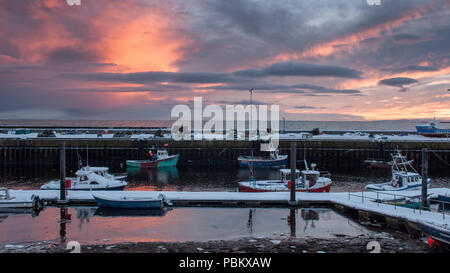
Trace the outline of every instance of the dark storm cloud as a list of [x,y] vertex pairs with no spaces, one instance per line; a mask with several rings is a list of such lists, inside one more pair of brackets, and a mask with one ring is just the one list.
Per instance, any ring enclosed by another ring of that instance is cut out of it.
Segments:
[[406,77],[398,77],[394,78],[390,78],[386,79],[380,81],[379,84],[391,86],[401,87],[404,85],[408,85],[413,83],[417,83],[418,81],[414,79]]
[[[195,6],[195,16],[188,19],[190,23],[187,30],[195,39],[191,47],[185,48],[185,57],[176,63],[183,69],[190,69],[195,67],[205,69],[213,68],[223,70],[242,66],[242,63],[252,64],[264,58],[269,59],[281,53],[300,53],[316,45],[344,37],[348,35],[371,30],[395,20],[407,13],[416,14],[415,10],[427,4],[419,0],[404,1],[392,0],[384,0],[382,8],[368,6],[366,0],[340,1],[321,0],[309,1],[288,0],[280,2],[276,1],[233,0],[225,1],[188,1],[189,4]],[[445,0],[438,0],[437,3],[441,3]],[[342,47],[348,46],[342,43]],[[369,37],[366,41],[374,38]],[[330,59],[334,58],[333,54]]]
[[418,81],[414,79],[406,77],[397,77],[395,78],[390,78],[379,81],[378,85],[384,85],[396,87],[400,87],[401,88],[400,91],[407,91],[407,88],[403,86],[408,85],[415,83],[419,82]]
[[388,71],[397,72],[409,72],[426,71],[424,72],[433,71],[439,71],[439,68],[434,67],[430,66],[425,66],[413,65],[409,65],[411,66],[407,66],[393,69],[389,69]]
[[317,107],[311,106],[307,106],[304,105],[300,106],[294,106],[294,108],[299,109],[317,109]]
[[230,84],[232,85],[208,86],[200,88],[201,89],[209,90],[232,91],[246,91],[252,88],[257,92],[283,93],[288,93],[308,95],[331,94],[361,94],[361,91],[357,90],[346,90],[326,88],[326,87],[308,84],[287,85],[275,84],[250,84],[236,85]]
[[362,72],[352,69],[344,67],[312,64],[295,62],[286,62],[282,63],[276,63],[269,66],[265,68],[259,69],[249,69],[236,71],[232,73],[238,76],[251,77],[258,77],[281,76],[296,76],[319,77],[332,77],[355,78],[360,78]]
[[55,64],[75,63],[88,62],[94,62],[98,61],[100,56],[95,52],[82,49],[76,49],[68,47],[62,48],[57,48],[50,51],[47,57],[48,63]]
[[194,83],[226,83],[235,81],[231,75],[224,73],[202,72],[191,72],[193,73],[185,72],[138,72],[134,73],[82,73],[62,74],[61,76],[68,78],[72,78],[91,81],[105,81],[116,82],[137,83],[160,82]]
[[[256,88],[267,90],[272,90],[285,87],[281,85],[272,85],[264,84],[262,85],[255,81],[243,80],[242,77],[249,78],[254,80],[259,78],[272,76],[275,77],[298,76],[309,77],[332,77],[359,78],[362,73],[356,70],[344,67],[337,66],[321,65],[302,63],[284,62],[286,63],[277,63],[261,69],[252,69],[240,70],[230,73],[198,72],[147,72],[125,73],[82,73],[62,74],[61,76],[68,78],[72,78],[91,81],[105,81],[135,83],[160,82],[193,83],[237,83],[244,82],[248,84],[254,84]],[[235,88],[242,89],[242,85]],[[250,89],[246,87],[243,89]]]

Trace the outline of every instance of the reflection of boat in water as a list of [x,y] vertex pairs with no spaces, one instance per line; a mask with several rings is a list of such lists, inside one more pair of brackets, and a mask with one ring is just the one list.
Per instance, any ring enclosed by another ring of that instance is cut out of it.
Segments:
[[[306,170],[300,171],[296,169],[296,191],[301,192],[329,192],[332,182],[330,178],[328,173],[321,176],[320,172],[314,169],[316,166],[314,163],[310,165],[312,169],[309,169],[307,164],[305,161]],[[290,178],[291,170],[289,169],[280,169],[280,180],[252,180],[244,182],[239,182],[239,191],[244,192],[266,192],[289,191],[291,186],[291,176]]]
[[137,210],[135,209],[119,208],[121,209],[115,208],[111,208],[99,207],[95,212],[96,217],[97,216],[110,217],[128,217],[151,216],[162,216],[166,215],[169,210],[171,210],[171,208],[165,208],[167,207],[159,208],[141,209]]
[[179,154],[173,155],[169,155],[167,151],[165,149],[163,150],[157,150],[157,151],[156,155],[150,154],[151,159],[149,160],[127,160],[126,163],[127,167],[140,168],[152,168],[171,167],[175,167],[177,164],[179,156]]
[[[66,180],[67,190],[122,190],[127,184],[127,182],[123,180],[126,176],[116,176],[112,175],[107,172],[108,168],[104,167],[91,167],[87,166],[80,169],[75,173],[76,177],[74,178],[67,178]],[[41,190],[60,190],[60,180],[53,180],[41,186]]]
[[[422,178],[415,169],[411,166],[412,160],[407,161],[405,156],[403,156],[398,150],[396,155],[392,155],[393,160],[392,171],[392,180],[389,182],[377,184],[370,184],[365,187],[369,190],[384,191],[394,191],[409,190],[419,188],[422,186]],[[428,186],[432,179],[428,179],[427,184]]]
[[237,158],[240,167],[248,167],[249,165],[253,167],[282,167],[286,165],[287,160],[288,156],[286,155],[279,155],[278,149],[277,149],[270,151],[270,155],[265,157],[259,156],[239,156],[238,159]]
[[164,167],[162,168],[154,169],[126,168],[129,175],[129,180],[134,182],[142,181],[154,183],[159,184],[166,184],[173,180],[178,180],[179,176],[178,169],[175,167]]

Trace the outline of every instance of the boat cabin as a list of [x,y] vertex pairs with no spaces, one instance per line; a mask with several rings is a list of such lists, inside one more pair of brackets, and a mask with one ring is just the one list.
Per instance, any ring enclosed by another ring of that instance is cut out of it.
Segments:
[[305,186],[306,188],[311,187],[313,187],[317,182],[319,178],[320,174],[320,172],[315,170],[305,170],[301,172],[302,180],[302,181],[306,181]]
[[[289,169],[280,169],[281,182],[286,182],[291,180],[291,170]],[[300,176],[301,172],[300,171],[296,169],[296,180],[298,180]]]
[[87,166],[83,167],[74,174],[78,175],[80,173],[87,173],[92,172],[102,176],[106,176],[110,173],[108,173],[109,168],[107,167],[94,167]]
[[163,159],[169,157],[168,152],[165,150],[157,150],[157,159]]
[[278,149],[274,149],[276,150],[271,150],[270,153],[270,159],[274,160],[278,158],[279,153]]
[[11,199],[9,194],[9,190],[6,188],[2,187],[1,189],[0,187],[0,200],[7,200]]
[[398,185],[398,187],[402,187],[412,183],[419,183],[421,180],[421,178],[419,174],[411,172],[406,172],[408,173],[402,172],[394,172],[393,174],[392,183]]

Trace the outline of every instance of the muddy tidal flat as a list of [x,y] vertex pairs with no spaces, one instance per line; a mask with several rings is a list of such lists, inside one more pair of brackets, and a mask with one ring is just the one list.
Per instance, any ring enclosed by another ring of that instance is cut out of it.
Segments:
[[[379,243],[381,253],[429,253],[437,251],[427,246],[423,240],[409,239],[404,234],[398,233],[382,233],[375,236],[364,236],[364,235],[352,237],[345,236],[327,239],[307,238],[279,238],[275,239],[250,237],[237,240],[219,240],[203,242],[150,242],[88,245],[81,246],[80,252],[83,253],[368,253],[375,250],[373,248],[368,249],[369,242],[375,241]],[[33,244],[11,245],[5,246],[0,252],[7,253],[19,253],[23,252],[32,253],[67,253],[72,251],[59,244],[31,243]]]

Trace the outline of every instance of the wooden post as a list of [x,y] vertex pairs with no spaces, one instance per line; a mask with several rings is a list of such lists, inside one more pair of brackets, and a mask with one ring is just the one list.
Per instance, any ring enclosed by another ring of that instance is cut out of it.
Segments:
[[422,199],[421,206],[426,207],[427,205],[427,190],[428,170],[428,149],[426,148],[422,148],[422,195],[421,193]]
[[65,172],[66,167],[65,152],[65,142],[61,142],[60,145],[60,201],[66,201],[66,197],[65,180],[66,173]]
[[291,181],[290,196],[290,200],[289,204],[292,205],[297,205],[296,198],[296,143],[294,142],[292,143],[291,144],[290,156],[291,162],[290,160],[291,170]]
[[290,211],[290,232],[291,232],[290,236],[292,237],[296,237],[296,209],[291,208]]

